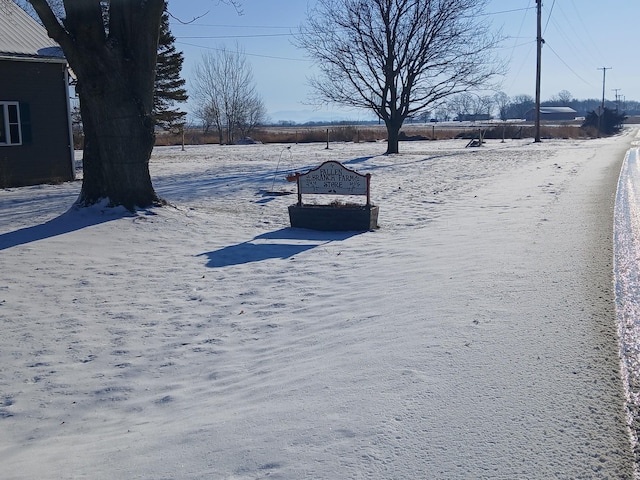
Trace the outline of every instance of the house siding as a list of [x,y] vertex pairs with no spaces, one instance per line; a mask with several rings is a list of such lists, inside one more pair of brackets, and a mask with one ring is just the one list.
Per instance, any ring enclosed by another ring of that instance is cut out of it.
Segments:
[[66,83],[66,63],[58,61],[47,62],[4,59],[0,59],[0,101],[19,102],[22,116],[23,144],[10,146],[0,145],[0,187],[9,187],[31,185],[43,183],[68,181],[74,179],[72,151],[69,134],[68,89]]

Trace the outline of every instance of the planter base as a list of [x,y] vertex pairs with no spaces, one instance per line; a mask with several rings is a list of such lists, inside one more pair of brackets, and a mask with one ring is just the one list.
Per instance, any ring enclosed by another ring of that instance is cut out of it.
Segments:
[[325,231],[365,231],[378,228],[377,220],[378,218],[379,207],[375,206],[347,207],[337,207],[329,205],[299,205],[295,204],[288,207],[291,226],[297,228],[302,228]]

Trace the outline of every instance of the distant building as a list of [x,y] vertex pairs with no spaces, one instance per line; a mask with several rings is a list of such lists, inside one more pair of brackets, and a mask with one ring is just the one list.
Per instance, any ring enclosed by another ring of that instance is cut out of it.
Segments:
[[0,188],[13,187],[71,180],[75,178],[74,154],[71,130],[69,95],[69,79],[67,63],[59,46],[48,37],[45,29],[13,2],[9,2],[2,10],[0,17]]
[[[571,121],[575,119],[577,115],[577,111],[570,107],[556,107],[540,106],[540,117],[541,121]],[[526,112],[525,117],[526,121],[536,121],[536,116],[535,109],[532,109]]]
[[459,114],[456,118],[455,120],[458,121],[472,122],[481,121],[487,121],[492,119],[491,115],[489,114]]

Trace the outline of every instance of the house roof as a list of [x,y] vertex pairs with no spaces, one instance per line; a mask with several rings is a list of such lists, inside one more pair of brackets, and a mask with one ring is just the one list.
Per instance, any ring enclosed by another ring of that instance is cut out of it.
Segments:
[[63,57],[62,51],[56,42],[49,38],[46,29],[13,2],[9,1],[0,4],[0,56],[59,58]]
[[541,106],[540,108],[540,112],[543,113],[547,114],[558,113],[578,113],[573,108],[569,107],[561,107],[545,106]]

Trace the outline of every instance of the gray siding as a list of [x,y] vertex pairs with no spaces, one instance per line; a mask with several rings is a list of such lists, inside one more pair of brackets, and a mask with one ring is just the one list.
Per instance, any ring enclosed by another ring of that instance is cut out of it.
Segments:
[[8,146],[0,145],[0,187],[22,186],[42,183],[68,181],[74,178],[73,165],[69,134],[68,103],[68,89],[65,83],[65,64],[60,62],[16,61],[0,58],[0,101],[19,101],[22,115],[23,144],[18,146]]

